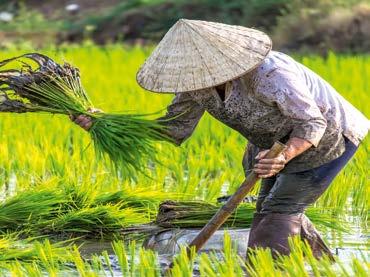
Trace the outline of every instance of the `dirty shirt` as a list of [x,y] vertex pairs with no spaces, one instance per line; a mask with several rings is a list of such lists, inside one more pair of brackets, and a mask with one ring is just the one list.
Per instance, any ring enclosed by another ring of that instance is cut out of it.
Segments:
[[338,157],[345,151],[344,135],[357,146],[367,134],[370,125],[369,120],[340,95],[332,86],[314,72],[287,55],[272,50],[262,63],[255,69],[242,77],[226,83],[225,88],[225,98],[222,99],[216,89],[212,88],[189,92],[178,93],[168,107],[167,113],[162,119],[167,128],[168,135],[178,144],[188,138],[192,133],[205,111],[221,122],[237,131],[249,141],[243,160],[244,169],[250,169],[257,152],[262,149],[269,149],[275,141],[287,142],[290,137],[297,137],[309,141],[314,146],[290,161],[282,171],[286,173],[303,171],[317,167]]

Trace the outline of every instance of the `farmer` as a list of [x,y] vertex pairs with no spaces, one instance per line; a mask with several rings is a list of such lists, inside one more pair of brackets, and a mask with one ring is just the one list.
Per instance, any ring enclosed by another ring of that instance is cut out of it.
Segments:
[[[368,133],[369,121],[337,92],[331,85],[309,69],[287,55],[271,50],[271,40],[267,35],[254,29],[209,22],[181,19],[171,28],[138,72],[137,81],[145,89],[156,92],[174,93],[175,97],[162,124],[166,125],[168,134],[178,146],[191,135],[205,111],[221,122],[237,131],[249,141],[243,160],[244,171],[254,170],[262,180],[254,218],[251,228],[248,246],[252,248],[259,247],[270,247],[274,253],[289,254],[288,237],[298,235],[307,240],[317,258],[324,254],[331,255],[330,251],[304,213],[307,206],[313,204],[328,187],[333,180],[355,153],[360,143]],[[265,160],[264,156],[276,140],[287,144],[287,149],[279,157]],[[85,116],[80,116],[74,121],[85,129],[90,129],[91,119]]]

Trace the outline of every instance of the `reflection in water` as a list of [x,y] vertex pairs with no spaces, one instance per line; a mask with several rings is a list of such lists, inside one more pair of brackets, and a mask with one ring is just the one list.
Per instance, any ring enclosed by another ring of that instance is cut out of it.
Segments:
[[14,172],[13,174],[12,172],[9,176],[5,176],[8,174],[3,173],[2,175],[3,183],[1,187],[0,188],[0,201],[4,201],[7,198],[14,195],[16,191],[17,177]]

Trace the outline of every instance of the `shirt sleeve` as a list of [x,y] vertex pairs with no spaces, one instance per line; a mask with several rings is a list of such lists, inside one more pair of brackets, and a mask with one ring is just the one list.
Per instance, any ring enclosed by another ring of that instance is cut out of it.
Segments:
[[289,137],[296,137],[304,139],[310,142],[313,146],[317,147],[321,139],[325,132],[327,125],[326,119],[325,119],[315,101],[307,85],[299,77],[295,72],[286,69],[274,68],[260,75],[257,93],[262,98],[261,100],[272,104],[276,104],[282,114],[297,121],[297,123]]
[[158,119],[159,123],[165,126],[165,133],[175,144],[179,145],[190,136],[193,132],[200,119],[205,111],[187,92],[182,93],[177,93],[171,104],[167,107],[167,111],[166,115]]

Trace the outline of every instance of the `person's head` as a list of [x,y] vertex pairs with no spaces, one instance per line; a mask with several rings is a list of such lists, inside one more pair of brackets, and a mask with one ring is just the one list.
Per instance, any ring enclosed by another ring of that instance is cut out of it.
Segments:
[[137,73],[137,82],[144,88],[150,91],[165,93],[176,93],[199,90],[223,85],[227,82],[242,76],[259,65],[271,50],[271,40],[266,34],[260,31],[244,27],[204,21],[180,19],[167,33]]

